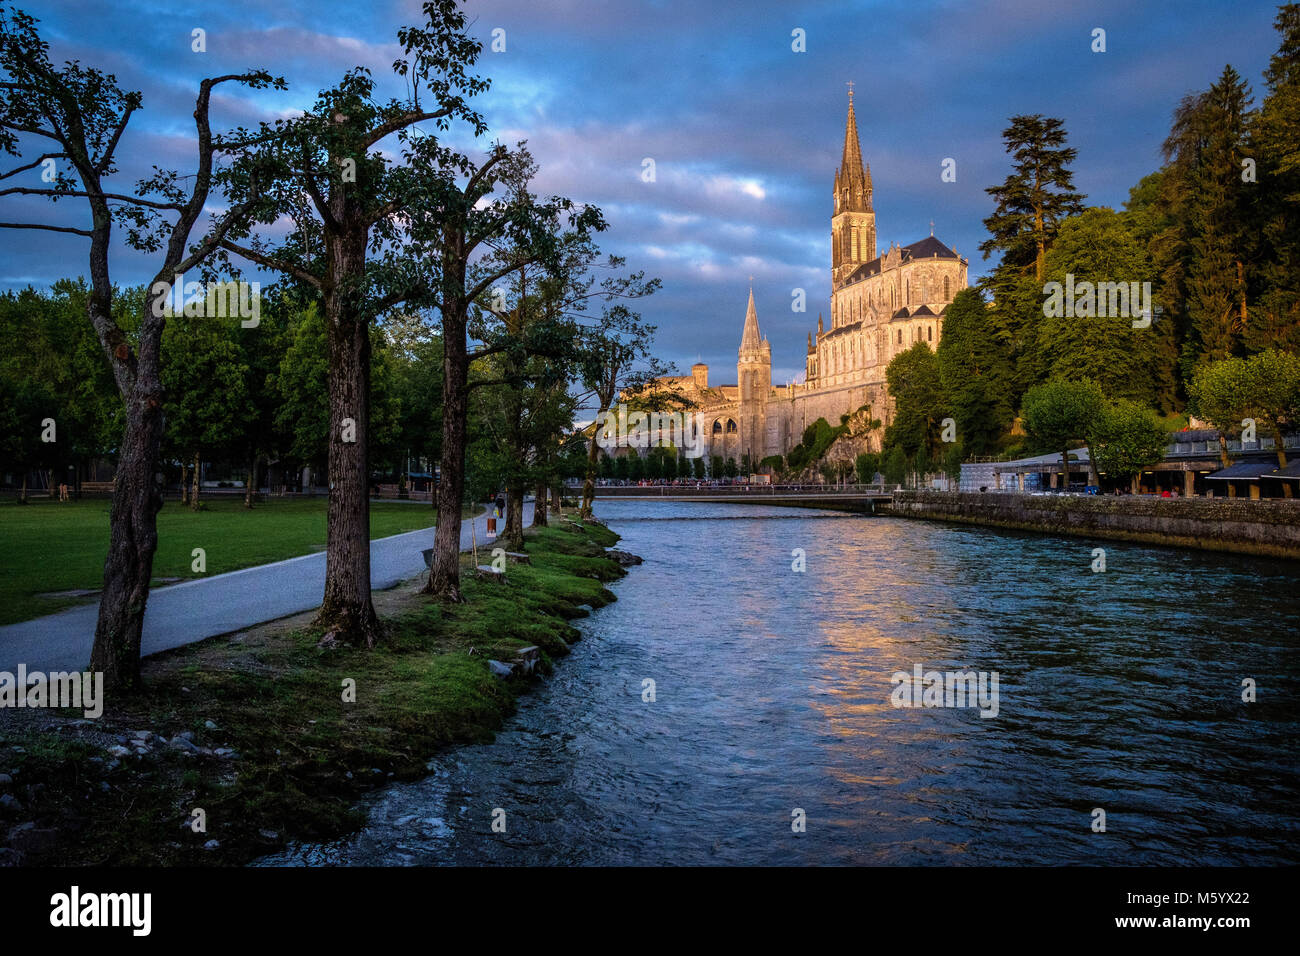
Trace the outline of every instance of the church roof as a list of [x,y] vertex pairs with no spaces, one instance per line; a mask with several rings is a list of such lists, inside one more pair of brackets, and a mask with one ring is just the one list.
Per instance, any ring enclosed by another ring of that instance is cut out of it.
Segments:
[[[900,248],[901,257],[900,264],[924,258],[934,258],[959,259],[958,255],[934,236],[929,237]],[[852,283],[880,273],[883,256],[863,264],[846,277],[845,282]]]
[[862,326],[862,321],[857,321],[850,324],[840,326],[821,336],[821,340],[826,340],[855,331],[859,331]]
[[936,312],[927,305],[922,305],[910,310],[906,307],[901,308],[891,315],[891,321],[904,320],[911,318],[926,317],[941,317],[946,313],[948,306],[945,305]]
[[750,290],[747,310],[740,349],[760,348],[761,344],[761,338],[759,330],[752,288]]

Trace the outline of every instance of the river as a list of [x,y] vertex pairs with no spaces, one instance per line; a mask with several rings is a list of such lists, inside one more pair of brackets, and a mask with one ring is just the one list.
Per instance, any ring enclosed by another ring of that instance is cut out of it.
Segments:
[[[1297,765],[1300,683],[1296,613],[1300,605],[1300,564],[905,520],[742,505],[613,500],[597,502],[597,512],[645,562],[612,587],[619,600],[577,623],[585,635],[545,682],[527,695],[493,744],[458,748],[431,759],[428,779],[386,787],[365,799],[368,823],[359,833],[327,845],[296,845],[258,862],[264,865],[607,864],[939,864],[1256,865],[1300,862],[1300,769]],[[924,670],[997,673],[997,716],[983,717],[978,707],[894,707],[891,674]],[[1256,681],[1256,702],[1241,700],[1245,678]],[[1105,571],[1093,571],[1095,547],[1105,548]],[[1094,832],[1094,809],[1105,810],[1105,832]]]

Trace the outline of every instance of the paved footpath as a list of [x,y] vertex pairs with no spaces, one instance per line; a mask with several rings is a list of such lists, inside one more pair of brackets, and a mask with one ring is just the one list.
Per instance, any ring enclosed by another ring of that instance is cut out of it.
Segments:
[[[235,631],[318,607],[323,597],[326,557],[323,552],[152,589],[145,615],[141,654],[145,656],[214,636]],[[0,671],[15,672],[20,661],[31,671],[83,670],[88,664],[98,612],[97,602],[0,628]],[[372,589],[383,590],[426,571],[421,552],[433,546],[434,527],[371,541]],[[486,512],[472,522],[479,549],[485,548]],[[471,521],[462,522],[461,546],[463,551],[471,548]],[[524,503],[524,526],[532,520],[532,503]]]

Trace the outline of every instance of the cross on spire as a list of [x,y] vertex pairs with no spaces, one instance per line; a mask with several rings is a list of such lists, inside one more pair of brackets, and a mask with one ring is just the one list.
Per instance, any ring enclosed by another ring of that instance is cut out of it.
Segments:
[[849,81],[845,84],[848,88],[848,93],[850,105],[852,105],[853,96],[854,92],[854,81]]
[[930,236],[933,237],[934,233],[934,222],[932,219],[930,222]]

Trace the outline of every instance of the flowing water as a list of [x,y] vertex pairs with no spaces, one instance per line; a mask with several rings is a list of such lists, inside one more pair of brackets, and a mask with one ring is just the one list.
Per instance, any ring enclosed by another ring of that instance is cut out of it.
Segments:
[[[428,779],[388,787],[365,799],[369,822],[361,832],[329,845],[297,845],[259,862],[272,865],[595,864],[1256,864],[1300,862],[1300,779],[1296,743],[1300,720],[1299,564],[904,520],[724,504],[600,500],[596,511],[646,563],[612,586],[619,600],[576,623],[586,636],[528,696],[493,744],[456,749],[433,758]],[[977,707],[894,707],[892,674],[924,670],[997,672],[997,716],[983,717]],[[1241,700],[1246,678],[1256,681],[1257,702]],[[1095,547],[1105,547],[1105,572],[1092,571]],[[1105,810],[1105,832],[1093,832],[1096,808]],[[791,569],[801,548],[805,571]]]

